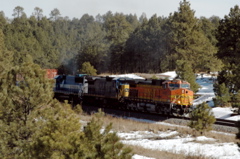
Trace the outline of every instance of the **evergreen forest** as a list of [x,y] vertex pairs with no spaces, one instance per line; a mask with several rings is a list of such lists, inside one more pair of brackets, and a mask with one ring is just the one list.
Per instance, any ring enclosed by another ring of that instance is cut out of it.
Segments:
[[88,14],[84,14],[80,19],[74,18],[62,17],[60,11],[57,9],[52,10],[49,16],[45,16],[42,9],[37,7],[33,9],[32,15],[28,16],[24,13],[24,8],[18,6],[13,9],[13,17],[5,17],[2,11],[0,15],[0,28],[3,33],[4,42],[7,50],[14,52],[14,64],[16,65],[24,61],[25,55],[31,55],[35,64],[39,64],[41,68],[58,69],[60,73],[71,74],[81,73],[80,70],[84,62],[88,62],[96,69],[98,74],[105,73],[125,73],[129,72],[154,73],[176,70],[181,62],[188,63],[194,72],[205,71],[218,71],[221,64],[216,56],[217,50],[217,46],[216,31],[219,25],[220,17],[213,16],[209,18],[203,17],[197,19],[194,15],[195,11],[191,10],[189,3],[185,1],[181,3],[178,11],[170,14],[168,17],[153,15],[148,19],[144,13],[139,17],[133,14],[113,13],[110,11],[103,15],[98,15],[94,17]]

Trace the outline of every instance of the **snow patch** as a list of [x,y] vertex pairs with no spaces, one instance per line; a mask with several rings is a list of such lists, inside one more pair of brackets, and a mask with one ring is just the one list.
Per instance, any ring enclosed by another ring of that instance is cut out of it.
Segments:
[[204,136],[198,136],[200,137],[196,137],[196,141],[216,141],[216,140],[212,138],[208,138]]
[[[216,140],[212,138],[208,138],[204,136],[200,136],[196,138],[192,137],[189,135],[185,137],[177,137],[165,139],[158,139],[154,140],[147,138],[143,138],[146,136],[142,135],[141,135],[143,132],[139,131],[135,131],[137,132],[131,132],[131,137],[132,135],[131,139],[125,140],[127,139],[122,139],[121,142],[125,144],[132,145],[140,146],[146,149],[156,150],[161,151],[165,151],[173,153],[181,154],[198,156],[202,156],[212,158],[224,158],[233,159],[240,158],[240,153],[239,153],[237,144],[233,143],[218,143],[213,141],[217,141]],[[155,134],[151,133],[144,132],[144,135],[145,134],[156,136],[160,136],[165,133],[166,135],[166,132],[159,132]],[[129,133],[119,133],[117,134],[121,137],[130,135]],[[173,132],[169,132],[169,134],[173,134],[175,135],[178,133],[174,131]],[[212,141],[214,142],[210,144],[206,141]],[[199,144],[198,141],[202,141]],[[205,143],[201,143],[205,141],[207,142]],[[136,138],[132,137],[135,136]]]
[[109,77],[113,77],[126,78],[139,79],[145,79],[145,78],[138,76],[134,74],[123,74],[119,75],[109,75]]
[[152,158],[139,155],[135,154],[132,158],[133,159],[154,159],[156,158]]
[[175,71],[170,71],[168,72],[156,74],[158,75],[162,76],[161,75],[169,77],[167,78],[169,79],[173,79],[177,77],[177,75]]
[[129,140],[144,139],[148,138],[149,139],[155,139],[153,138],[158,139],[166,138],[170,137],[175,136],[179,133],[177,131],[173,131],[161,132],[155,133],[147,131],[138,131],[134,132],[124,133],[119,132],[118,135],[121,139],[125,140]]

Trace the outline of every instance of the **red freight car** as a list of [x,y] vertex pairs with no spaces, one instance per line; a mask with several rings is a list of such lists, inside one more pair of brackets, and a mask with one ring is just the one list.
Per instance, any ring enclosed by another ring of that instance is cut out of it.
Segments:
[[47,78],[52,79],[57,75],[58,70],[56,69],[46,69],[47,73]]

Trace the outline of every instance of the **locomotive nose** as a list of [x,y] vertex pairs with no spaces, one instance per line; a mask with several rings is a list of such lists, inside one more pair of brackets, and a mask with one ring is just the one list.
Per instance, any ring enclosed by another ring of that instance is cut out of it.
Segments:
[[183,89],[182,92],[181,98],[182,102],[182,105],[184,105],[188,106],[192,105],[193,99],[193,94],[191,94],[191,91],[186,90],[188,89]]

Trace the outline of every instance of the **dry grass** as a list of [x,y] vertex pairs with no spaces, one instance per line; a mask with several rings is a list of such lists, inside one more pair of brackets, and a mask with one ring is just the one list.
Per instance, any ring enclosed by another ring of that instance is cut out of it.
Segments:
[[239,141],[237,140],[235,134],[229,135],[231,134],[223,134],[211,132],[208,132],[204,133],[204,136],[216,139],[219,143],[229,142],[233,142],[235,143]]
[[[104,125],[108,125],[107,124],[113,123],[113,129],[116,131],[126,132],[133,131],[150,131],[154,132],[163,131],[167,131],[172,130],[170,131],[175,131],[179,132],[180,135],[184,136],[189,134],[193,136],[197,136],[201,135],[199,134],[193,130],[187,127],[183,127],[173,126],[163,125],[151,123],[145,123],[137,121],[126,119],[113,117],[111,116],[105,116],[103,119]],[[235,138],[235,134],[229,135],[229,133],[227,134],[223,134],[211,132],[205,132],[203,135],[207,137],[216,139],[219,142],[237,142],[237,140]]]
[[[171,130],[172,131],[178,131],[180,136],[185,136],[189,134],[196,137],[201,135],[197,133],[197,132],[187,127],[172,126],[156,124],[154,123],[146,123],[133,120],[126,119],[122,118],[118,118],[107,115],[102,118],[102,119],[104,126],[109,125],[107,124],[113,123],[113,130],[122,132],[139,131],[149,131],[154,132],[163,131],[167,131]],[[217,141],[221,143],[226,142],[235,142],[235,144],[238,140],[235,138],[235,134],[229,134],[210,132],[205,132],[203,135],[207,137],[216,139]],[[84,121],[90,121],[90,119],[94,116],[85,115],[81,115],[81,119]]]
[[156,150],[145,149],[139,146],[134,146],[130,145],[129,147],[133,150],[133,152],[139,155],[150,157],[158,159],[205,159],[207,158],[196,156],[191,155],[187,156],[183,154],[185,153],[181,154],[178,154],[164,151],[160,151]]
[[[141,131],[149,131],[153,132],[164,131],[176,131],[179,133],[178,136],[183,137],[189,135],[196,136],[200,135],[191,129],[187,127],[172,126],[156,124],[152,123],[145,123],[127,119],[112,117],[113,116],[104,115],[106,116],[102,117],[103,125],[105,126],[111,123],[113,123],[113,130],[116,131],[120,132]],[[138,146],[134,146],[130,145],[130,146],[135,154],[151,157],[158,159],[176,159],[174,158],[181,159],[206,159],[205,157],[200,154],[192,154],[185,156],[184,154],[186,153],[179,154],[162,151],[146,149]],[[192,141],[197,143],[206,144],[221,143],[228,142],[232,142],[236,143],[237,141],[234,134],[232,135],[222,134],[211,132],[206,132],[203,136],[216,139],[216,141]],[[94,116],[85,115],[81,115],[81,120],[86,121],[90,121],[90,119]],[[193,155],[198,155],[196,156]]]
[[134,146],[130,145],[129,147],[133,150],[133,152],[139,155],[150,157],[158,159],[208,159],[200,154],[186,155],[185,154],[183,151],[181,154],[173,153],[165,151],[154,150],[146,149],[143,148],[139,146]]

